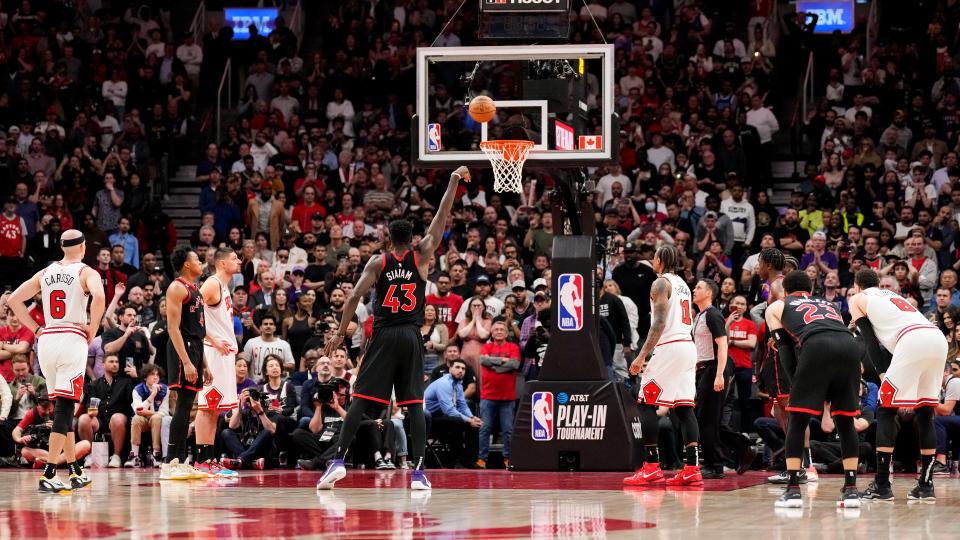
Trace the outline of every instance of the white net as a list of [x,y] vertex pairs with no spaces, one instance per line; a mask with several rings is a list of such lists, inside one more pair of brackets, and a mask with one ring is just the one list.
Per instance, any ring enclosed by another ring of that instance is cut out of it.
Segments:
[[522,170],[529,151],[534,145],[533,141],[523,140],[498,140],[494,141],[484,141],[480,143],[481,149],[485,152],[493,167],[495,181],[493,189],[497,192],[507,192],[522,193]]

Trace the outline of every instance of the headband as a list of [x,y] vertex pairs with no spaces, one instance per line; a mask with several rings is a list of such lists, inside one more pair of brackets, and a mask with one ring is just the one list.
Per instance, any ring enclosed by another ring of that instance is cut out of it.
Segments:
[[85,238],[83,234],[75,238],[71,239],[61,239],[61,247],[70,247],[82,244],[85,242]]

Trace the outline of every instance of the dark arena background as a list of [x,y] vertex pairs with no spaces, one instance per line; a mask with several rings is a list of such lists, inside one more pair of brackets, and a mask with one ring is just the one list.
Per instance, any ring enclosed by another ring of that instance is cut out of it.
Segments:
[[[0,197],[0,538],[639,538],[947,538],[960,500],[960,330],[960,108],[960,10],[953,0],[181,0],[24,0],[0,5]],[[836,416],[790,404],[790,387],[805,371],[781,358],[789,336],[767,328],[790,271],[804,272],[831,319],[856,338],[857,356],[816,360],[861,369],[858,410]],[[199,363],[196,383],[217,414],[182,406],[191,398],[168,321],[194,317],[213,336],[212,311],[227,312],[237,344],[221,356],[208,340],[206,362],[226,360],[227,393]],[[902,313],[901,334],[919,329],[943,358],[895,347],[855,282],[869,268]],[[103,319],[60,325],[83,306],[95,273],[103,287]],[[238,256],[220,301],[177,295],[205,282]],[[375,339],[412,312],[422,351]],[[63,332],[88,336],[86,371],[63,383],[66,358],[83,356]],[[396,380],[415,367],[412,401],[398,385],[386,400],[367,389]],[[48,271],[69,268],[78,230],[83,236],[81,273],[41,282]],[[798,418],[810,425],[798,470],[788,426]],[[469,103],[480,95],[492,99],[497,112],[486,122],[472,118]],[[390,237],[399,219],[413,225],[410,246]],[[838,435],[852,413],[857,449]],[[924,361],[906,380],[896,365]],[[378,353],[364,372],[369,344]],[[227,404],[235,382],[239,405]],[[346,421],[354,404],[365,414]]]

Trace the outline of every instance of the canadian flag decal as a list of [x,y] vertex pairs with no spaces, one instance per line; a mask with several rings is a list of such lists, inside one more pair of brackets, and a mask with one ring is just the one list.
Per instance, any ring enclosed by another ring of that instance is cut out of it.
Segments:
[[598,135],[594,135],[592,136],[579,136],[579,146],[581,150],[601,150],[603,146],[602,140],[602,136]]

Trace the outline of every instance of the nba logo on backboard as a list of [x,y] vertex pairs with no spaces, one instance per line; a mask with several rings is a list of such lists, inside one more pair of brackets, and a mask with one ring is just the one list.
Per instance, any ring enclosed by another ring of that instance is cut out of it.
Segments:
[[427,127],[427,135],[428,139],[427,141],[428,151],[432,152],[436,152],[440,151],[442,147],[441,140],[441,129],[439,123],[430,123]]
[[559,299],[558,326],[561,331],[577,331],[583,328],[583,276],[579,274],[560,274],[558,281],[558,295]]
[[532,422],[531,420],[532,432],[531,434],[534,441],[550,441],[553,437],[554,415],[553,417],[554,403],[554,397],[552,392],[534,392],[532,395]]

